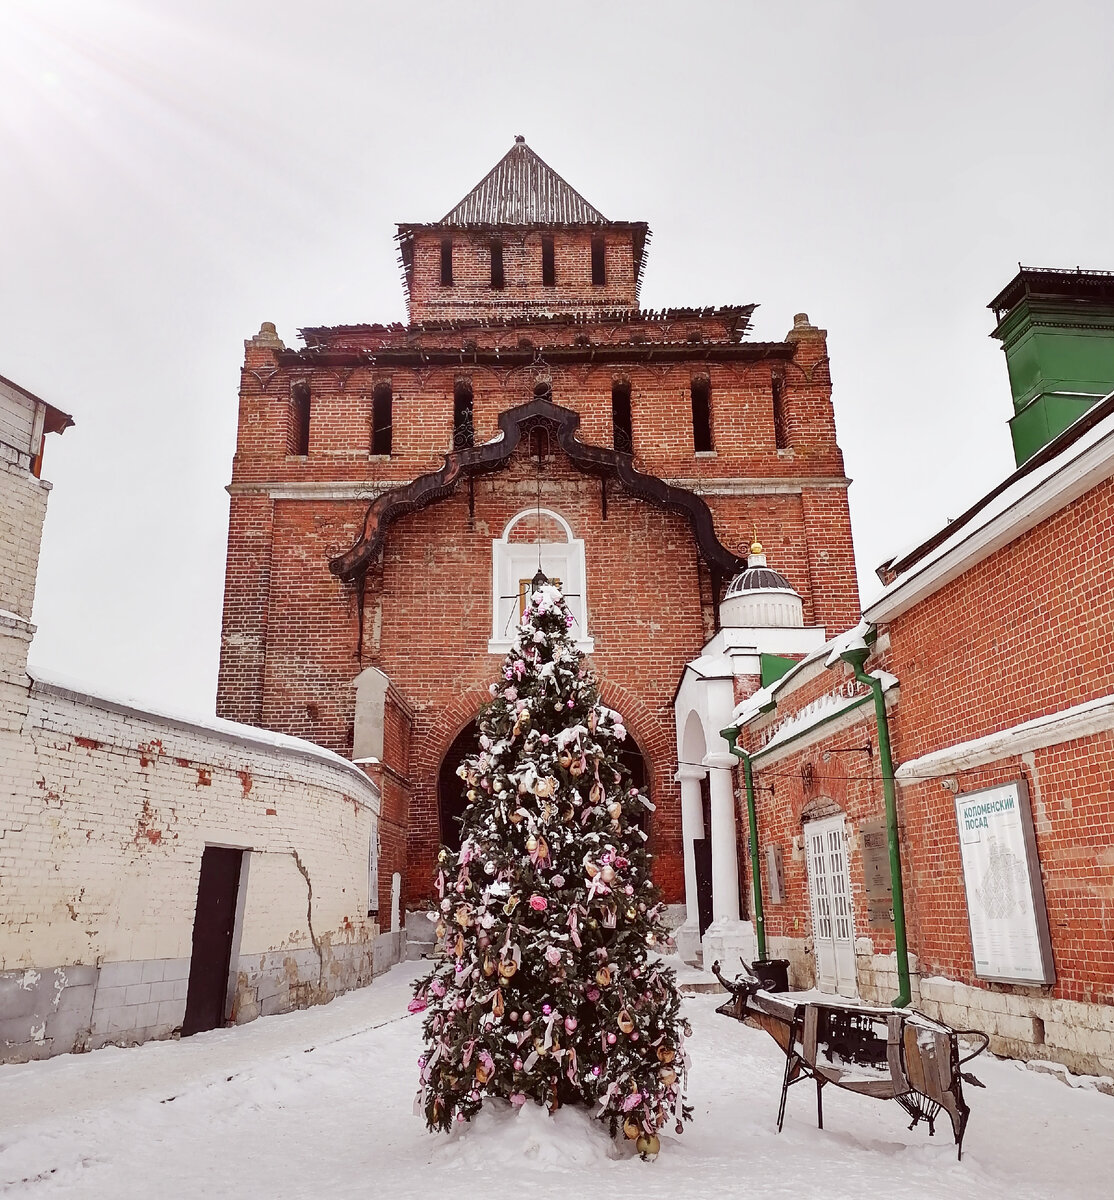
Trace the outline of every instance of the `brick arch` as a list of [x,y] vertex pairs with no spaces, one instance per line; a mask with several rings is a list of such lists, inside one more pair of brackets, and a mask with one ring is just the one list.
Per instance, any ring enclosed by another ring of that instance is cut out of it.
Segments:
[[805,803],[800,811],[798,822],[801,826],[811,821],[837,816],[846,816],[845,809],[835,800],[826,796],[818,796]]
[[683,853],[681,833],[679,790],[673,778],[672,765],[676,762],[675,735],[671,712],[660,716],[625,685],[599,675],[601,700],[620,713],[646,760],[647,774],[652,783],[652,798],[656,808],[650,816],[649,828],[651,836],[650,847],[654,856],[654,880],[668,903],[678,903],[684,899]]
[[414,757],[414,776],[427,778],[431,773],[435,776],[445,755],[451,747],[456,738],[468,723],[475,719],[480,708],[492,699],[488,686],[473,685],[456,697],[435,715],[429,736],[422,740]]
[[672,756],[672,744],[669,730],[661,719],[640,699],[625,686],[599,675],[600,699],[623,716],[625,725],[630,731],[647,761],[648,767],[663,766]]

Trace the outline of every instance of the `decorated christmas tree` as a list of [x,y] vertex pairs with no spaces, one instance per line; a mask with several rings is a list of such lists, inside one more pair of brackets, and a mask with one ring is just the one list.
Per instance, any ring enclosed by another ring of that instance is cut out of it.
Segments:
[[600,702],[598,687],[571,638],[572,617],[559,590],[538,572],[514,643],[480,718],[480,752],[458,768],[467,793],[460,852],[440,851],[435,887],[436,949],[432,971],[416,985],[411,1011],[426,1009],[419,1103],[430,1129],[446,1130],[478,1113],[486,1096],[503,1098],[513,1105],[586,1105],[612,1132],[634,1140],[645,1158],[659,1150],[658,1130],[673,1121],[679,1134],[690,1112],[683,1102],[687,1060],[682,1046],[686,1032],[674,973],[657,955],[671,944],[653,885],[642,822],[652,806],[619,758],[626,732],[620,715]]

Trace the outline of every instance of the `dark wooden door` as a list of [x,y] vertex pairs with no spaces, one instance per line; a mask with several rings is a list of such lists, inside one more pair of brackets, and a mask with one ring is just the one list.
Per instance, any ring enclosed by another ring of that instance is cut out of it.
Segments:
[[693,840],[697,893],[699,931],[701,938],[712,921],[713,907],[712,878],[712,855],[710,837]]
[[207,846],[203,853],[199,882],[185,1016],[182,1029],[183,1036],[219,1027],[223,1024],[243,850]]

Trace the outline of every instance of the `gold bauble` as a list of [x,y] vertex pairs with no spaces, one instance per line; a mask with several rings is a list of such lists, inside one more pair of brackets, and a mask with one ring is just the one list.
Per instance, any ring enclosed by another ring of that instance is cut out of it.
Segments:
[[440,921],[435,928],[435,934],[438,939],[444,938],[446,931],[445,925]]
[[635,919],[637,913],[634,907],[629,907],[626,911],[626,917],[631,920]]
[[617,1019],[617,1023],[619,1028],[623,1033],[628,1034],[634,1030],[635,1026],[634,1022],[628,1011],[624,1009],[620,1013]]
[[482,1064],[478,1064],[475,1071],[475,1077],[477,1082],[484,1085],[489,1079],[488,1073]]
[[566,749],[559,752],[558,761],[563,768],[568,769],[572,762],[572,754]]
[[527,839],[526,844],[526,848],[528,852],[532,853],[536,851],[538,847],[538,842],[536,837],[532,834]]
[[599,872],[599,867],[589,859],[584,862],[585,871],[589,878],[596,876]]
[[518,967],[512,958],[511,960],[505,960],[500,962],[498,969],[500,976],[505,979],[510,979],[516,974]]
[[490,977],[494,974],[496,969],[495,962],[490,958],[486,958],[483,965],[483,973],[486,977]]
[[628,1118],[624,1123],[623,1128],[625,1136],[630,1140],[634,1140],[640,1137],[642,1131],[640,1125],[632,1119]]
[[662,1045],[657,1048],[657,1057],[660,1063],[669,1063],[673,1062],[675,1055],[673,1048],[666,1045]]
[[607,808],[607,812],[610,818],[614,820],[618,820],[622,813],[622,807],[621,803],[617,801],[613,801]]
[[615,870],[610,864],[606,864],[601,868],[600,873],[601,879],[606,883],[611,883],[615,877]]
[[445,863],[448,859],[449,856],[447,851],[443,849],[439,851],[438,858],[439,863]]
[[671,1086],[677,1078],[676,1073],[671,1066],[664,1066],[660,1072],[660,1078],[665,1086]]
[[657,1156],[660,1151],[660,1140],[656,1134],[643,1135],[636,1140],[636,1148],[641,1155],[645,1158],[652,1158]]
[[598,985],[604,987],[610,985],[611,979],[611,974],[610,969],[606,966],[602,966],[596,973],[595,978]]

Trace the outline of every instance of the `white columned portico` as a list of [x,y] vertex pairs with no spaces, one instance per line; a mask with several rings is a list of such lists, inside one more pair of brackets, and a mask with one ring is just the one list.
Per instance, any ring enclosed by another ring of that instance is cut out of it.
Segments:
[[704,763],[709,769],[711,828],[713,920],[738,922],[740,918],[738,860],[737,850],[733,771],[736,761],[730,753],[713,753],[704,757]]
[[699,919],[694,841],[705,838],[701,792],[701,783],[707,774],[706,769],[694,764],[681,766],[674,777],[680,786],[686,910],[685,926],[699,931]]

